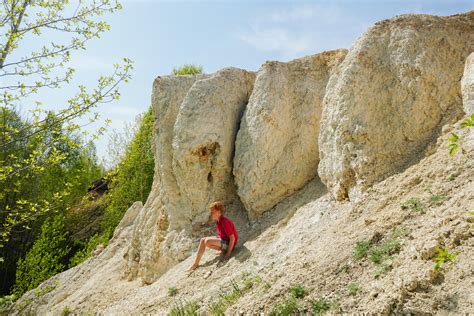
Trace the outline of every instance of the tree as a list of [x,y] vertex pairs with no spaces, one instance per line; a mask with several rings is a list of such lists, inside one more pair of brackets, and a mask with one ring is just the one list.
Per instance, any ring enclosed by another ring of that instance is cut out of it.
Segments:
[[[100,18],[105,14],[114,12],[122,8],[118,2],[107,0],[96,0],[72,2],[68,1],[24,0],[5,0],[0,5],[0,33],[4,43],[0,43],[0,75],[2,82],[0,89],[0,108],[4,118],[15,112],[19,103],[34,102],[34,110],[30,111],[31,118],[27,121],[18,122],[6,119],[0,121],[0,152],[5,153],[0,160],[0,186],[5,190],[0,192],[0,199],[10,196],[0,210],[3,215],[0,230],[0,248],[9,240],[12,230],[21,227],[28,229],[31,222],[43,215],[59,210],[64,199],[70,194],[70,184],[42,199],[23,199],[15,197],[22,184],[43,174],[50,167],[64,163],[73,150],[81,146],[72,136],[82,128],[76,121],[80,118],[88,118],[91,122],[99,120],[99,114],[93,111],[99,104],[112,102],[120,97],[118,85],[129,80],[132,67],[131,61],[124,57],[122,65],[115,64],[112,75],[99,77],[95,88],[91,90],[79,85],[77,94],[69,98],[61,110],[55,112],[47,111],[40,102],[34,100],[35,94],[44,89],[59,89],[65,84],[69,84],[74,74],[74,69],[67,67],[73,52],[83,50],[90,40],[100,38],[101,34],[111,27]],[[33,48],[28,44],[29,51],[23,53],[19,49],[27,38],[35,39],[34,43],[45,43]],[[17,155],[15,148],[27,145],[29,150],[21,155]],[[105,130],[103,126],[92,138],[96,137]],[[50,39],[66,38],[62,43]]]
[[140,201],[145,202],[151,190],[154,172],[153,136],[153,129],[154,117],[150,107],[137,121],[138,128],[131,141],[127,144],[122,161],[109,174],[111,181],[109,188],[109,192],[106,197],[106,204],[105,213],[101,223],[101,233],[91,236],[82,250],[78,251],[70,261],[70,266],[76,265],[87,259],[98,244],[107,245],[108,241],[112,236],[114,230],[129,207],[136,201]]
[[33,245],[30,251],[26,254],[25,258],[18,261],[18,265],[16,273],[16,282],[13,292],[16,297],[20,297],[25,292],[36,287],[45,280],[64,269],[65,265],[62,261],[67,255],[69,251],[66,242],[66,237],[64,231],[64,218],[61,214],[56,216],[47,218],[41,228],[41,233],[39,237]]

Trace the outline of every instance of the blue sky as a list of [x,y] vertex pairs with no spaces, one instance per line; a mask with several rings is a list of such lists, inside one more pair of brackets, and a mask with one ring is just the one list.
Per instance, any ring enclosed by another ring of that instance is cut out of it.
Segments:
[[[106,18],[113,28],[100,39],[89,44],[87,50],[74,54],[71,63],[78,71],[73,84],[93,84],[99,75],[110,73],[112,62],[119,62],[123,56],[130,58],[136,63],[131,83],[121,86],[122,98],[117,103],[101,105],[99,111],[103,117],[113,120],[112,127],[121,131],[126,122],[132,122],[136,115],[145,111],[150,104],[152,82],[156,76],[170,73],[173,67],[186,63],[198,63],[209,73],[224,67],[231,66],[254,70],[267,60],[279,60],[284,61],[325,50],[340,48],[349,48],[354,40],[376,21],[406,13],[424,13],[440,15],[449,15],[474,9],[474,1],[443,0],[409,1],[385,1],[379,0],[349,1],[191,1],[122,0],[123,10]],[[38,96],[49,108],[63,108],[64,100],[75,91],[72,86],[64,89],[45,91]],[[96,143],[99,155],[103,157],[106,153],[107,136],[102,136]]]

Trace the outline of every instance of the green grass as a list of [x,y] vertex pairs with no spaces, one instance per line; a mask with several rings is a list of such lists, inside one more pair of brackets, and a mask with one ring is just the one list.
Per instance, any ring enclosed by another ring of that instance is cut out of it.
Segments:
[[289,291],[290,295],[298,299],[302,298],[306,296],[308,292],[306,288],[302,285],[300,284],[296,284],[292,286],[291,286],[288,291]]
[[371,246],[370,242],[368,241],[357,241],[354,253],[356,259],[361,259],[366,257],[369,250],[370,250]]
[[402,210],[406,210],[422,214],[426,213],[426,209],[424,205],[419,198],[412,197],[404,202],[400,205]]
[[325,298],[319,298],[312,301],[311,300],[312,311],[314,315],[320,315],[328,311],[332,308],[332,302],[329,300]]
[[431,195],[430,200],[430,204],[438,206],[443,204],[448,198],[446,195],[442,194],[433,194],[435,195]]
[[219,295],[219,299],[215,302],[210,305],[210,311],[211,315],[223,315],[228,307],[234,304],[243,294],[244,290],[240,288],[238,284],[233,280],[231,283],[231,289],[226,292],[221,292]]
[[381,276],[391,269],[395,253],[396,255],[401,250],[403,243],[403,238],[407,236],[408,232],[403,229],[395,229],[389,238],[377,243],[372,243],[366,240],[357,241],[355,246],[354,255],[357,259],[361,260],[367,257],[375,266],[375,272],[374,276],[377,278]]
[[186,75],[199,74],[203,73],[203,68],[201,65],[189,64],[188,64],[181,65],[183,66],[173,68],[173,75]]
[[361,287],[359,283],[355,282],[352,282],[347,285],[347,288],[349,295],[354,296],[355,296],[361,291]]
[[176,287],[172,287],[168,288],[168,296],[172,297],[177,295],[178,293],[178,291]]
[[62,311],[61,314],[61,316],[67,316],[72,315],[72,310],[67,306],[65,306]]
[[184,303],[181,301],[179,301],[172,307],[169,313],[170,316],[198,316],[199,314],[199,305],[194,301]]
[[282,316],[297,315],[301,312],[299,310],[300,308],[299,303],[297,298],[291,295],[284,301],[284,302],[277,305],[273,308],[269,315],[274,316]]

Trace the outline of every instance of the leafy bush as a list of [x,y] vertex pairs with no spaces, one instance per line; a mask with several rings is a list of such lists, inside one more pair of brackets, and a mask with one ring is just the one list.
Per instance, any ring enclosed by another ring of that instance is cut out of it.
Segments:
[[70,267],[78,264],[89,258],[93,250],[101,243],[106,246],[116,227],[129,207],[136,201],[140,201],[145,202],[150,192],[153,181],[154,169],[154,163],[153,144],[152,140],[154,119],[151,107],[139,121],[139,127],[131,142],[127,146],[123,160],[110,175],[112,179],[106,199],[107,199],[105,212],[101,224],[101,234],[97,234],[91,237],[85,245],[83,249],[77,252],[70,262]]
[[61,214],[53,217],[47,218],[41,228],[41,233],[39,237],[35,242],[24,258],[19,260],[16,273],[16,281],[13,292],[16,296],[20,297],[25,292],[36,287],[42,282],[57,273],[63,271],[66,265],[62,262],[69,252],[64,231],[64,218]]
[[173,68],[173,74],[176,75],[186,75],[201,74],[203,71],[203,67],[200,65],[189,64],[185,64],[177,68]]
[[460,253],[450,253],[448,249],[446,248],[437,248],[438,252],[434,260],[436,263],[433,269],[433,270],[437,271],[438,270],[446,263],[451,262],[455,262],[456,259],[459,254]]
[[354,254],[356,258],[357,259],[361,259],[367,256],[367,254],[371,246],[369,241],[358,241],[357,240]]
[[399,252],[403,244],[403,239],[401,239],[407,235],[407,231],[401,229],[397,229],[392,232],[391,238],[386,239],[382,242],[376,243],[368,241],[357,241],[355,248],[355,256],[358,260],[368,257],[370,261],[374,263],[376,267],[375,277],[378,278],[379,277],[392,268],[393,255]]
[[178,291],[176,287],[172,287],[168,288],[168,295],[171,297],[176,296],[178,292]]
[[105,248],[106,247],[108,243],[109,239],[109,234],[108,233],[104,234],[96,234],[89,238],[88,242],[87,243],[84,248],[76,252],[72,258],[71,258],[69,263],[69,267],[73,267],[80,263],[84,261],[91,256],[92,252],[96,249],[99,244],[103,244]]
[[302,298],[307,295],[307,290],[303,285],[298,284],[291,286],[289,289],[289,293],[296,298]]
[[316,299],[311,302],[313,314],[316,315],[321,315],[321,314],[330,310],[332,306],[332,302],[327,299],[323,298],[320,298]]
[[411,198],[401,204],[401,209],[404,210],[408,210],[416,212],[423,214],[426,212],[425,206],[423,204],[420,199],[416,198]]
[[[457,152],[460,147],[460,138],[457,134],[453,133],[451,133],[451,134],[448,138],[449,142],[450,142],[448,146],[450,156],[451,155],[452,156]],[[461,124],[461,128],[463,128],[474,127],[474,114],[471,114],[471,116],[465,119]]]

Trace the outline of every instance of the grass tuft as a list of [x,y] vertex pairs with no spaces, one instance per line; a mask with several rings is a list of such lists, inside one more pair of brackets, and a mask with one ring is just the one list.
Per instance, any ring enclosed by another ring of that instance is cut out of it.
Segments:
[[199,74],[203,73],[203,68],[201,65],[189,64],[188,64],[181,65],[183,66],[173,68],[173,75],[188,75]]

